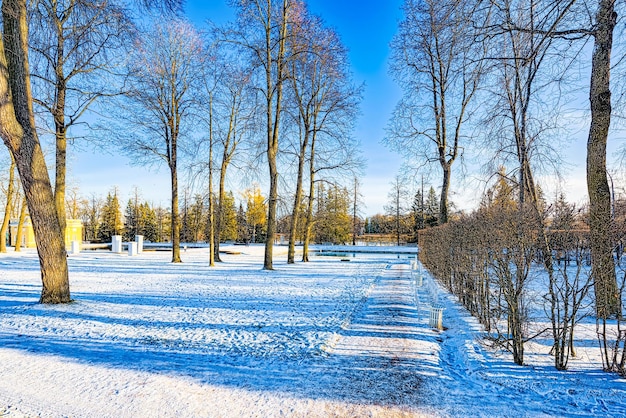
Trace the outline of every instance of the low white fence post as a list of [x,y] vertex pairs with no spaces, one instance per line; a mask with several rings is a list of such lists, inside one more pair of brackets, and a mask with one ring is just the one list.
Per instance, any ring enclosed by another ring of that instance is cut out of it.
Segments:
[[137,255],[137,251],[138,245],[137,247],[137,242],[129,242],[128,245],[128,254],[129,256],[133,256]]
[[113,253],[122,253],[122,236],[120,235],[114,235],[111,237],[112,241],[112,245],[111,249]]
[[76,255],[74,254],[79,254],[81,250],[81,242],[79,241],[72,241],[71,246],[71,254]]
[[135,237],[135,241],[137,245],[137,253],[140,254],[143,252],[144,235],[136,235]]
[[430,311],[429,324],[430,327],[433,328],[440,330],[443,330],[442,319],[443,321],[443,312],[444,308],[440,307],[431,307]]

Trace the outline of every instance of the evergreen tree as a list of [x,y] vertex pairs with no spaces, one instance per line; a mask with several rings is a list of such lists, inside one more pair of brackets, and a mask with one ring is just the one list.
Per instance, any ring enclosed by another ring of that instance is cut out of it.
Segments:
[[222,217],[221,222],[222,229],[221,234],[221,238],[223,241],[236,240],[238,239],[238,215],[234,196],[232,192],[228,192],[224,194],[223,205],[223,209],[221,212]]
[[205,232],[203,226],[207,221],[207,215],[206,210],[208,206],[206,203],[204,198],[200,195],[196,195],[190,208],[188,209],[186,219],[186,242],[197,242],[203,240],[205,237]]
[[345,244],[351,239],[352,225],[350,214],[350,192],[345,188],[341,188],[337,186],[332,186],[327,191],[322,187],[319,192],[318,207],[315,226],[315,231],[316,241],[319,243],[329,242],[335,244]]
[[129,199],[126,208],[124,215],[125,222],[124,223],[124,241],[130,241],[134,240],[135,235],[139,235],[138,216],[138,208],[136,203],[131,199]]
[[105,204],[102,209],[100,225],[98,229],[98,237],[101,242],[110,242],[113,235],[121,235],[125,229],[122,220],[122,215],[119,202],[117,195],[117,190],[113,194],[108,193]]
[[242,204],[240,202],[239,208],[236,215],[237,229],[237,241],[242,242],[249,242],[250,238],[248,233],[249,229],[247,222],[246,214]]
[[414,237],[418,237],[417,236],[418,231],[424,229],[426,226],[425,217],[425,213],[424,209],[425,205],[421,190],[418,190],[415,195],[411,207],[411,212],[413,228]]
[[139,234],[143,236],[145,241],[154,242],[158,242],[158,232],[157,217],[155,212],[146,201],[139,206]]
[[573,229],[575,222],[575,210],[576,212],[575,204],[571,204],[566,201],[563,193],[560,193],[554,206],[554,213],[551,227],[554,230],[569,230]]
[[425,200],[424,207],[424,211],[426,215],[426,222],[428,226],[436,226],[440,220],[438,219],[439,213],[439,199],[434,188],[431,186]]

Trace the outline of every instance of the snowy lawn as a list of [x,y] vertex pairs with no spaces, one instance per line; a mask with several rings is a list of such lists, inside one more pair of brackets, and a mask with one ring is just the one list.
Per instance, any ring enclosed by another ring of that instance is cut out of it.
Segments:
[[[196,249],[183,252],[183,264],[171,265],[169,252],[146,252],[137,257],[101,252],[85,252],[69,258],[73,304],[46,307],[37,303],[41,286],[35,252],[10,253],[0,256],[0,408],[4,403],[5,413],[39,414],[43,416],[120,416],[240,416],[248,413],[264,415],[266,398],[301,398],[305,405],[298,405],[299,412],[305,412],[308,399],[354,404],[382,404],[386,393],[356,393],[337,388],[325,376],[334,374],[325,360],[355,311],[362,306],[386,263],[380,260],[364,259],[346,263],[335,257],[320,257],[310,264],[287,265],[279,254],[274,272],[262,271],[262,247],[230,247],[244,254],[223,255],[224,262],[213,269],[208,267],[208,249]],[[280,414],[275,403],[267,407],[272,413]],[[365,380],[369,372],[355,370]]]
[[493,352],[480,343],[481,328],[454,299],[433,285],[444,308],[444,332],[428,327],[428,312],[432,301],[430,276],[425,276],[425,286],[416,289],[407,256],[389,254],[321,256],[306,264],[287,265],[285,254],[277,253],[274,272],[261,270],[263,247],[225,247],[240,254],[228,254],[213,270],[207,266],[207,249],[190,249],[182,254],[184,263],[171,265],[169,252],[146,252],[137,257],[86,251],[69,258],[73,303],[61,306],[44,306],[37,304],[41,286],[35,252],[0,254],[0,417],[166,417],[367,416],[626,416],[626,381],[598,370],[594,345],[595,333],[581,328],[578,335],[585,343],[567,373],[554,370],[547,345],[530,344],[527,350],[528,366],[514,366],[509,354]]

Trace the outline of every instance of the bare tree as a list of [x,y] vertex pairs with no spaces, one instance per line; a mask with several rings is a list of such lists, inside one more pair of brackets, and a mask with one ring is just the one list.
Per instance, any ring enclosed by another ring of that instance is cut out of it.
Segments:
[[352,207],[352,245],[356,247],[356,237],[360,234],[361,222],[359,217],[361,208],[359,207],[362,203],[362,195],[360,191],[361,183],[358,177],[355,176],[353,184]]
[[291,32],[295,34],[289,39],[288,46],[294,58],[289,64],[291,83],[290,96],[295,108],[293,117],[294,123],[298,128],[298,133],[294,136],[298,138],[298,142],[293,144],[297,158],[297,172],[293,205],[289,228],[288,263],[294,263],[297,232],[301,227],[303,195],[303,184],[306,172],[305,165],[307,158],[314,158],[309,154],[312,139],[322,127],[329,108],[329,104],[334,100],[335,86],[344,81],[339,79],[348,76],[340,70],[346,65],[347,57],[346,51],[337,35],[333,30],[326,28],[318,17],[306,15],[304,12],[299,14],[297,25]]
[[587,145],[587,183],[590,202],[589,213],[591,238],[592,270],[595,286],[597,316],[603,319],[622,314],[613,257],[613,243],[611,231],[611,195],[608,183],[606,167],[606,149],[611,117],[611,90],[610,85],[611,55],[613,40],[613,34],[617,18],[614,0],[599,0],[595,19],[594,42],[590,88],[591,122]]
[[30,43],[35,102],[48,116],[44,115],[43,119],[47,122],[50,117],[56,146],[54,195],[59,221],[64,230],[66,215],[65,207],[68,131],[77,124],[91,105],[101,96],[115,94],[109,75],[119,57],[125,55],[120,53],[130,28],[130,24],[126,18],[127,12],[112,1],[77,0],[68,2],[52,0],[39,0],[34,2],[30,16],[32,22],[30,34]]
[[405,18],[400,24],[399,34],[392,41],[392,74],[403,86],[406,93],[395,109],[388,131],[387,143],[397,149],[410,160],[421,159],[420,163],[437,163],[442,171],[442,181],[439,222],[443,224],[448,221],[449,205],[448,201],[453,164],[462,153],[463,147],[464,127],[470,116],[470,105],[478,90],[484,69],[483,52],[480,43],[474,42],[473,26],[477,14],[473,9],[476,3],[459,0],[446,1],[428,0],[405,0],[404,5]]
[[262,80],[259,84],[259,92],[263,96],[266,127],[264,133],[266,146],[265,151],[269,172],[269,184],[267,238],[264,259],[264,269],[273,270],[273,248],[276,232],[276,222],[278,198],[278,169],[277,162],[281,133],[281,123],[284,101],[284,90],[288,74],[287,66],[290,59],[286,45],[293,19],[300,7],[300,2],[296,0],[282,0],[275,3],[270,0],[245,0],[238,3],[238,30],[233,31],[234,40],[244,46],[252,55],[253,64],[262,71],[260,75]]
[[174,20],[163,24],[158,24],[150,31],[137,40],[135,50],[131,57],[132,74],[129,81],[130,88],[127,94],[129,100],[123,104],[122,116],[129,123],[128,130],[120,130],[121,141],[126,151],[140,161],[153,162],[155,157],[166,164],[170,172],[171,186],[171,219],[172,263],[180,262],[180,227],[178,193],[178,171],[179,149],[184,127],[190,117],[192,107],[198,104],[192,90],[200,78],[199,64],[202,53],[202,42],[192,25],[182,20]]
[[[55,208],[52,187],[38,136],[35,127],[28,57],[28,21],[26,0],[9,0],[2,2],[2,11],[3,33],[0,42],[0,97],[4,98],[0,107],[0,135],[15,159],[32,220],[40,264],[43,288],[40,303],[64,303],[70,301],[69,279],[63,233]],[[143,0],[146,6],[160,4],[167,8],[181,4],[176,0]]]
[[[214,237],[212,247],[215,261],[221,261],[219,251],[223,227],[227,172],[231,164],[235,158],[243,141],[247,139],[254,128],[254,114],[256,110],[256,103],[252,86],[252,75],[248,64],[239,57],[235,48],[227,42],[213,41],[209,53],[210,57],[205,65],[204,88],[209,104],[209,142],[214,146],[214,159],[209,158],[211,165],[215,159],[219,171],[218,188],[216,196],[216,201],[213,206],[215,214],[213,224]],[[210,175],[214,172],[210,169]]]
[[15,160],[31,215],[40,262],[43,288],[40,303],[65,303],[70,301],[69,279],[63,233],[55,208],[51,184],[35,125],[28,59],[28,29],[26,0],[4,0],[2,4],[3,34],[0,44],[0,97],[4,98],[0,107],[0,135],[13,156]]

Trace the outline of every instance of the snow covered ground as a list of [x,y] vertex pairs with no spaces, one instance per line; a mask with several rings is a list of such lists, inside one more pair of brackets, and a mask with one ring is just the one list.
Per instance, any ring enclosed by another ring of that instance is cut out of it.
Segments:
[[[508,354],[492,352],[480,344],[481,328],[450,296],[438,289],[440,304],[444,305],[444,331],[435,331],[428,326],[428,313],[432,299],[428,276],[423,287],[416,288],[410,268],[409,255],[379,254],[351,254],[347,248],[333,256],[316,256],[310,264],[286,265],[286,250],[278,246],[273,273],[261,270],[263,247],[232,246],[215,269],[208,268],[208,249],[187,249],[181,265],[171,265],[169,252],[147,252],[135,257],[101,251],[85,251],[69,258],[73,304],[58,306],[37,305],[41,285],[36,252],[0,254],[0,417],[192,417],[367,416],[626,416],[626,381],[602,372],[595,359],[598,353],[592,341],[583,345],[567,373],[554,370],[548,348],[537,343],[529,347],[528,366],[514,366]],[[578,334],[581,339],[595,340],[595,331],[582,329]]]

